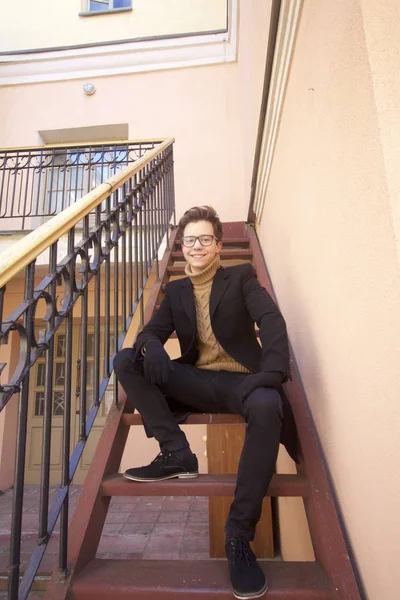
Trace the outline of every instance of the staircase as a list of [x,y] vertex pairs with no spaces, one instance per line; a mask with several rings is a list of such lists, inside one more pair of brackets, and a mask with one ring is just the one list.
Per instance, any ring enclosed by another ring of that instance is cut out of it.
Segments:
[[[120,388],[119,405],[111,410],[71,523],[67,574],[54,573],[46,595],[46,599],[107,600],[113,598],[145,600],[166,600],[195,598],[201,600],[232,598],[226,561],[212,559],[199,561],[100,560],[95,558],[110,501],[113,496],[233,496],[236,476],[229,474],[221,475],[207,474],[191,480],[169,480],[144,484],[125,480],[118,471],[130,427],[141,425],[141,416],[124,412],[126,397]],[[271,599],[316,600],[342,599],[355,600],[363,598],[345,539],[345,534],[337,512],[325,466],[305,397],[294,367],[293,380],[285,385],[285,391],[291,403],[298,429],[302,458],[296,475],[275,474],[268,491],[269,496],[294,496],[303,498],[316,558],[315,562],[260,561],[268,579],[269,587],[266,597]],[[243,223],[226,223],[224,227],[224,247],[220,255],[223,264],[230,264],[240,261],[251,261],[255,267],[261,284],[273,295],[271,286],[255,232]],[[170,237],[169,246],[160,265],[160,279],[153,287],[145,311],[145,323],[160,304],[165,285],[170,278],[184,275],[184,261],[174,229]],[[186,424],[227,424],[243,422],[240,416],[219,414],[194,414],[188,417]]]

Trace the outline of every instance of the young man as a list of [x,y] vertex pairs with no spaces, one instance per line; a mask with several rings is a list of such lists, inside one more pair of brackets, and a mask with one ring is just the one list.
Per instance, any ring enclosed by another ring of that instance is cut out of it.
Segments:
[[[161,452],[149,466],[128,469],[123,476],[134,481],[156,481],[175,477],[189,478],[198,476],[198,462],[171,411],[169,402],[173,401],[202,412],[227,412],[241,414],[247,423],[245,440],[240,459],[235,494],[226,525],[226,550],[234,596],[241,599],[261,597],[267,589],[266,579],[249,545],[261,514],[262,502],[274,471],[281,434],[283,415],[290,431],[283,431],[291,455],[295,457],[292,414],[280,387],[290,376],[288,343],[284,319],[266,290],[259,285],[253,266],[246,264],[224,268],[220,266],[222,226],[215,210],[207,205],[187,210],[178,225],[186,264],[186,278],[167,283],[165,296],[159,309],[139,334],[133,348],[120,351],[114,361],[115,372],[128,397],[129,404],[141,414],[148,435],[157,438]],[[180,342],[182,356],[172,362],[163,346],[174,330]],[[259,326],[261,347],[256,338],[254,323]]]

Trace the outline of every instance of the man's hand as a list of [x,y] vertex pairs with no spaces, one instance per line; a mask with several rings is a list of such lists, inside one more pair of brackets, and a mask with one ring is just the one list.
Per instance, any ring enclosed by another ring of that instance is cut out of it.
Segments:
[[167,382],[169,374],[169,371],[173,370],[173,364],[168,354],[161,343],[158,339],[152,338],[145,343],[144,348],[144,374],[145,380],[149,383],[159,385]]
[[239,392],[243,400],[247,398],[247,396],[257,388],[260,387],[266,387],[279,388],[282,383],[283,379],[283,373],[276,371],[269,372],[261,372],[253,374],[248,375],[240,386],[239,388]]

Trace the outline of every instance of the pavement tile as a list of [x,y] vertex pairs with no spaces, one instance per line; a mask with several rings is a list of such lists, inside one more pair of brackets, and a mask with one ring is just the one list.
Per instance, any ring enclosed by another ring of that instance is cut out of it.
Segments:
[[154,526],[152,536],[158,536],[164,534],[179,535],[183,535],[184,530],[185,526],[185,522],[175,523],[163,523],[157,522]]
[[153,558],[156,556],[164,555],[170,557],[175,554],[178,555],[180,550],[183,535],[165,533],[163,534],[155,535],[151,535],[143,553],[143,558]]
[[200,512],[190,512],[188,516],[187,522],[190,523],[200,522],[201,523],[208,523],[209,521],[209,516],[208,511],[206,512],[202,512],[198,511]]
[[191,509],[191,505],[189,501],[188,503],[186,498],[176,498],[178,499],[169,500],[164,502],[163,508],[163,512],[167,512],[171,511],[174,512]]
[[115,540],[110,547],[109,551],[114,552],[132,552],[139,553],[143,551],[149,539],[149,535],[141,534],[127,534],[123,535],[119,534],[121,535],[116,536]]
[[105,559],[124,560],[135,560],[141,559],[142,555],[141,551],[137,553],[133,552],[127,552],[123,553],[121,552],[117,553],[107,552],[98,552],[96,556],[99,558]]
[[186,522],[189,512],[189,511],[168,512],[164,512],[162,511],[159,516],[158,521],[158,523],[177,523]]
[[153,530],[155,526],[154,523],[131,523],[123,525],[120,535],[127,534],[132,534],[136,533],[141,534],[152,534]]
[[108,513],[106,521],[107,524],[123,524],[127,522],[131,514],[130,512],[122,512],[118,513]]
[[128,518],[125,524],[132,523],[144,522],[147,523],[152,523],[156,522],[160,514],[160,511],[150,510],[152,511],[135,512],[135,511],[128,514]]
[[181,550],[179,554],[179,559],[182,560],[209,560],[210,558],[209,552],[196,552],[194,553],[190,552],[186,552]]
[[155,501],[152,502],[140,502],[136,505],[135,510],[135,512],[156,511],[160,511],[163,507],[163,504],[159,502]]
[[102,535],[117,535],[121,530],[124,526],[125,525],[121,523],[119,524],[105,523],[104,527],[103,525]]
[[191,537],[185,536],[182,541],[181,548],[181,552],[186,553],[205,553],[209,552],[209,537],[208,533],[201,534]]

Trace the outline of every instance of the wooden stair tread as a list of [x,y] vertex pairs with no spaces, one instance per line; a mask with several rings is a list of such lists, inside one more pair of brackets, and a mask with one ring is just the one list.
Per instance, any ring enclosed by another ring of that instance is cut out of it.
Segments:
[[[203,424],[220,424],[243,423],[244,419],[240,415],[219,413],[191,413],[183,424],[196,424],[194,425]],[[125,413],[122,417],[124,424],[132,426],[137,425],[141,425],[143,424],[141,416],[136,413]]]
[[[198,600],[232,599],[232,591],[230,585],[226,560],[204,560],[192,561],[172,560],[168,561],[158,560],[122,560],[96,559],[87,565],[73,583],[69,598],[75,600],[108,600],[112,598],[147,600],[153,599],[172,600],[178,598],[186,599],[192,597]],[[315,562],[307,562],[259,561],[266,575],[269,587],[267,594],[267,599],[304,600],[331,600],[333,596],[329,585],[322,571]]]
[[[198,478],[188,479],[182,479],[178,478],[155,482],[137,482],[126,479],[122,474],[117,473],[104,478],[101,487],[103,496],[233,496],[236,483],[236,474],[200,474]],[[274,474],[266,495],[274,497],[306,497],[311,493],[306,477],[300,474]]]

